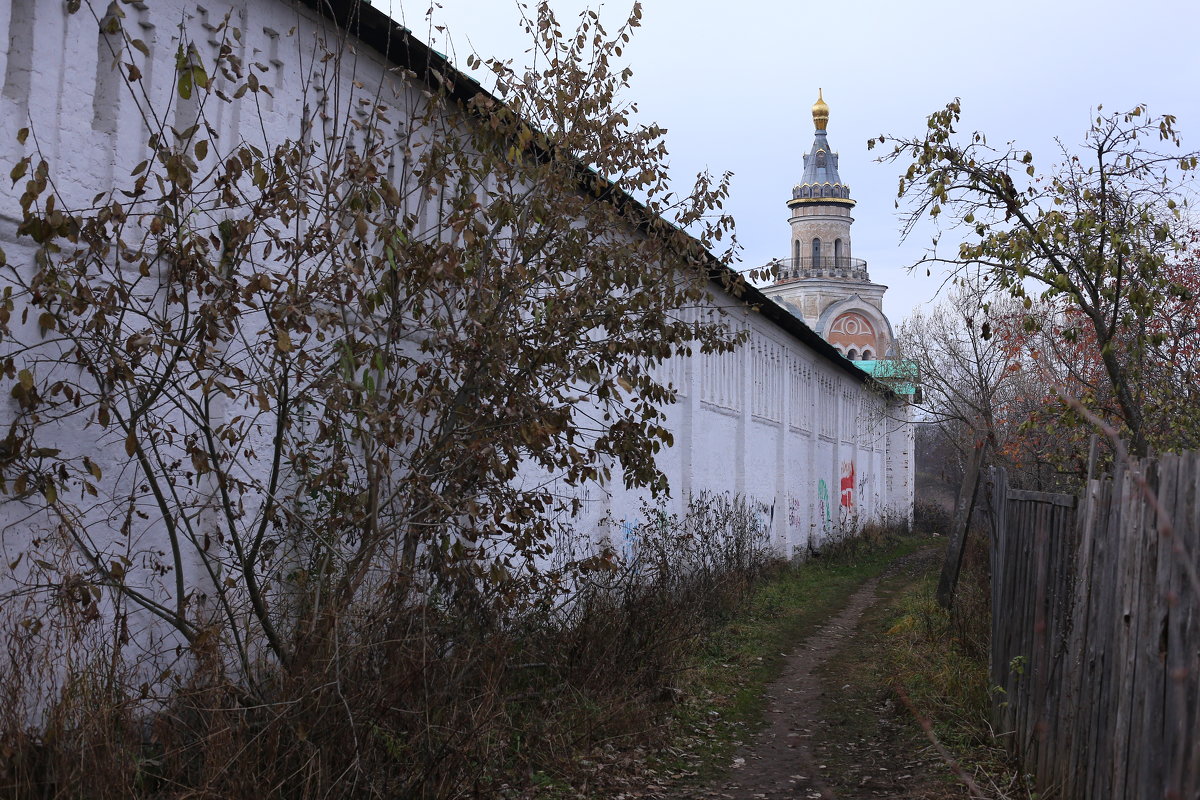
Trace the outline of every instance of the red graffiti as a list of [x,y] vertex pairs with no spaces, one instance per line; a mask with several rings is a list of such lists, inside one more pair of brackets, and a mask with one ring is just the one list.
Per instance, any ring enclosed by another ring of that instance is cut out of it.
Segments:
[[844,462],[842,466],[842,475],[840,481],[840,505],[847,508],[853,507],[853,495],[855,484],[855,467],[853,462]]

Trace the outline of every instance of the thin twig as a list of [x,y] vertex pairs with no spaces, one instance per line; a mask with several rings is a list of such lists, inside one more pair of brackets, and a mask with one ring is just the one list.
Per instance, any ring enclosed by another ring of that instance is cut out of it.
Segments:
[[984,793],[973,779],[937,738],[930,719],[918,711],[902,686],[897,684],[893,687],[901,700],[913,715],[940,756],[954,774],[967,788],[970,793],[972,800],[993,800],[990,796]]

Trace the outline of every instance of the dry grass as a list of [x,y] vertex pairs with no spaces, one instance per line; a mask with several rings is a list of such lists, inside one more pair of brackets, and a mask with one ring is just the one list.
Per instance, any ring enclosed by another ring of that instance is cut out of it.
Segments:
[[286,669],[275,663],[258,664],[252,674],[232,669],[218,632],[190,652],[139,659],[130,654],[153,652],[148,642],[122,635],[123,618],[77,620],[44,608],[44,624],[22,626],[14,614],[0,677],[0,797],[25,798],[322,798],[514,796],[538,787],[567,787],[576,779],[580,764],[593,754],[656,746],[666,738],[677,678],[697,661],[702,637],[741,604],[771,561],[763,533],[742,504],[710,501],[682,520],[662,518],[641,530],[633,557],[580,582],[557,602],[532,603],[501,619],[466,613],[454,604],[398,606],[382,592],[371,604],[312,628],[329,632],[324,639],[308,641],[304,658]]
[[968,541],[952,611],[941,608],[935,597],[937,574],[932,573],[895,603],[896,620],[887,633],[885,663],[896,696],[967,778],[983,791],[977,796],[1002,800],[1031,797],[1020,772],[1012,767],[991,725],[992,700],[988,664],[990,621],[988,550],[985,536],[974,531]]

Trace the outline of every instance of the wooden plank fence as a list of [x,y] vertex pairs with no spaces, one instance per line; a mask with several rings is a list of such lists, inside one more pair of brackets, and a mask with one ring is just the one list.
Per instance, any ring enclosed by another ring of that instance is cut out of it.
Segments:
[[1072,800],[1099,798],[1200,798],[1200,590],[1200,452],[1122,463],[1112,476],[1089,481],[1082,497],[1009,489],[1003,469],[993,474],[992,601],[991,680],[994,686],[994,720],[1009,749],[1036,780],[1042,794]]

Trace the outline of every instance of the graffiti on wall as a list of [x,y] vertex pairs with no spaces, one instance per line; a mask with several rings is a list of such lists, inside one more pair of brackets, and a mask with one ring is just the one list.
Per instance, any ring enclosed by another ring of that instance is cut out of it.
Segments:
[[844,508],[848,509],[853,508],[854,504],[855,474],[855,465],[853,461],[842,462],[840,484],[840,505]]
[[768,533],[773,530],[775,505],[774,498],[770,504],[756,498],[748,500],[748,505],[753,517],[755,525],[761,530]]
[[802,501],[798,497],[790,496],[788,506],[788,526],[797,530],[804,522],[804,509]]
[[599,543],[595,541],[593,536],[581,536],[578,525],[573,522],[594,512],[603,500],[598,493],[594,494],[591,487],[587,485],[572,486],[559,482],[554,486],[555,502],[550,512],[555,522],[562,523],[553,526],[553,546],[550,553],[550,560],[554,568],[563,568],[591,555]]
[[621,534],[620,539],[621,558],[627,562],[631,562],[634,557],[638,539],[638,529],[639,525],[637,521],[622,520],[619,525]]
[[818,515],[822,526],[822,530],[828,533],[831,528],[832,524],[832,511],[830,501],[830,496],[828,487],[824,479],[820,479],[818,483],[818,491],[817,495],[818,507]]
[[799,548],[797,541],[801,540],[806,542],[808,537],[804,525],[808,517],[808,509],[804,500],[795,494],[789,493],[787,497],[786,516],[786,536],[790,538],[793,544],[793,551],[791,555],[795,555]]
[[871,473],[861,471],[856,473],[855,480],[855,487],[860,505],[864,499],[870,496],[871,488]]

